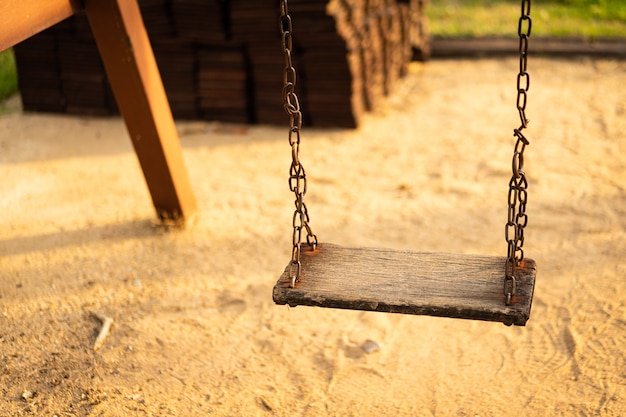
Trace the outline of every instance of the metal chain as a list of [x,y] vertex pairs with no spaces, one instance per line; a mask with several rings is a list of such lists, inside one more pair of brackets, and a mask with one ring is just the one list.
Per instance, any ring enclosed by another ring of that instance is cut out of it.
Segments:
[[279,26],[283,52],[285,59],[285,65],[283,73],[283,81],[282,96],[285,110],[290,119],[289,136],[289,143],[291,147],[292,161],[289,176],[289,187],[295,196],[295,210],[293,216],[292,255],[289,267],[290,285],[292,289],[301,276],[301,261],[302,229],[306,229],[308,244],[314,251],[317,245],[317,238],[310,227],[308,211],[304,199],[307,189],[307,183],[305,169],[300,160],[299,154],[300,146],[300,132],[302,124],[302,114],[298,97],[295,92],[296,80],[296,71],[292,62],[292,49],[293,45],[292,32],[292,21],[288,11],[287,0],[281,0]]
[[526,212],[528,183],[523,169],[524,161],[524,151],[529,142],[522,132],[528,125],[529,121],[526,116],[527,94],[530,84],[530,78],[527,68],[528,42],[532,26],[532,21],[530,16],[531,0],[521,0],[521,14],[518,25],[520,63],[517,78],[517,107],[522,125],[514,131],[515,142],[512,164],[512,176],[509,183],[508,202],[508,218],[505,230],[505,238],[508,246],[505,270],[504,295],[506,300],[506,305],[510,305],[516,290],[516,269],[524,258],[523,246],[524,242],[524,229],[529,221]]

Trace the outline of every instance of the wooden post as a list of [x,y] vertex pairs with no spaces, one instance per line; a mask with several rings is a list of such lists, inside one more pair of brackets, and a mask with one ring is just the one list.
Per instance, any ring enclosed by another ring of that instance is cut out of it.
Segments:
[[195,211],[196,205],[183,159],[179,139],[160,75],[138,5],[136,0],[84,0],[84,7],[119,108],[124,119],[148,186],[158,216],[163,220],[183,221]]

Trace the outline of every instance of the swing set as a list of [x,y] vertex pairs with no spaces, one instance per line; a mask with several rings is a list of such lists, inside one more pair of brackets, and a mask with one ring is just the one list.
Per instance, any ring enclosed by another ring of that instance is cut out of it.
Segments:
[[[280,29],[285,60],[282,95],[285,110],[289,116],[289,143],[291,147],[292,161],[289,174],[289,187],[295,196],[295,210],[293,216],[292,257],[273,290],[274,303],[294,307],[299,305],[435,316],[501,322],[507,325],[524,326],[529,319],[536,274],[536,262],[523,256],[524,230],[527,224],[527,180],[523,170],[525,149],[529,142],[523,133],[529,122],[525,115],[530,78],[527,68],[528,41],[531,31],[530,0],[522,0],[518,27],[520,64],[517,79],[517,104],[521,125],[514,130],[515,143],[508,197],[508,212],[505,234],[507,257],[443,253],[419,252],[372,248],[346,247],[320,242],[312,230],[308,211],[304,199],[307,189],[306,171],[300,160],[300,132],[302,124],[302,114],[298,97],[295,92],[296,72],[292,60],[293,27],[286,0],[280,0]],[[306,231],[306,243],[301,237]]]
[[[282,99],[290,121],[289,132],[292,160],[289,175],[289,187],[295,196],[291,259],[272,291],[276,304],[295,306],[301,305],[435,316],[492,321],[523,326],[529,318],[536,275],[536,263],[523,255],[524,231],[528,221],[526,212],[528,183],[524,171],[524,151],[529,142],[522,132],[529,125],[525,112],[530,79],[527,69],[528,42],[531,31],[530,0],[521,0],[521,15],[518,26],[520,64],[517,76],[517,107],[522,125],[514,129],[515,141],[508,195],[507,222],[505,228],[507,257],[406,251],[356,247],[350,248],[319,241],[311,228],[308,210],[304,200],[307,189],[306,172],[300,160],[300,134],[302,119],[299,100],[295,92],[296,72],[292,60],[292,23],[286,0],[280,0],[280,28],[285,65],[283,75]],[[121,0],[23,0],[0,3],[0,16],[4,29],[0,35],[1,51],[80,11],[86,12],[120,109],[144,174],[158,216],[163,220],[184,220],[197,208],[183,161],[178,136],[137,2]]]

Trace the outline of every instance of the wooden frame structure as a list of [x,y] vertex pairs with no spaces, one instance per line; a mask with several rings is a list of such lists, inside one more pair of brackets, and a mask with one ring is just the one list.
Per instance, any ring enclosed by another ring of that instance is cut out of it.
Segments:
[[119,108],[124,120],[138,158],[158,216],[162,220],[185,221],[196,209],[196,203],[184,163],[179,139],[157,65],[141,15],[137,0],[32,0],[22,0],[11,2],[0,2],[0,52],[79,12],[85,12],[87,16]]

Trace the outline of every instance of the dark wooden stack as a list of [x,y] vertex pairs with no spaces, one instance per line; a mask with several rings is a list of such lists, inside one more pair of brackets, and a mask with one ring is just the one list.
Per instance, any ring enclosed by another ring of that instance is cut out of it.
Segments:
[[53,30],[48,30],[23,42],[15,48],[16,58],[18,66],[20,88],[24,109],[28,111],[47,111],[86,115],[111,115],[118,111],[110,88],[93,38],[86,21],[78,19],[69,19],[55,26]]
[[[57,40],[58,69],[59,67],[62,88],[65,98],[65,109],[68,114],[110,115],[114,110],[114,101],[107,82],[106,75],[91,33],[83,30],[78,26],[79,22],[66,21],[65,25],[69,30],[59,34]],[[69,25],[75,23],[73,32]]]
[[[300,98],[305,124],[317,126],[334,126],[353,127],[357,125],[360,117],[365,111],[376,109],[387,94],[391,92],[397,80],[405,74],[412,57],[411,28],[412,4],[389,0],[302,0],[288,3],[293,23],[293,59],[298,75],[297,92]],[[262,123],[279,123],[285,120],[280,99],[275,92],[281,90],[284,59],[277,59],[277,47],[280,43],[277,27],[276,0],[237,0],[230,3],[232,38],[247,45],[251,64],[255,121]]]
[[142,0],[139,2],[146,29],[151,40],[161,40],[165,38],[173,38],[176,34],[176,25],[172,11],[172,6],[168,0]]
[[154,52],[159,68],[164,87],[166,91],[172,112],[173,116],[180,119],[195,119],[199,117],[199,111],[196,104],[196,85],[194,77],[196,70],[196,63],[194,54],[195,50],[194,45],[189,42],[184,42],[174,39],[160,39],[152,42]]
[[[203,119],[242,123],[286,124],[288,119],[284,112],[281,96],[284,62],[278,24],[278,0],[139,0],[140,6],[174,116],[183,119]],[[425,0],[295,0],[288,3],[293,22],[293,62],[298,74],[296,90],[301,102],[305,126],[355,127],[364,111],[376,109],[406,70],[414,51],[423,51],[427,42],[423,11]],[[16,46],[19,80],[25,110],[101,115],[117,114],[117,109],[85,15],[79,14]]]
[[57,46],[56,36],[50,30],[30,38],[19,44],[14,50],[19,72],[19,84],[24,110],[29,111],[54,112],[65,112],[65,99],[61,83],[60,74],[57,64]]
[[350,45],[338,30],[343,23],[326,10],[327,6],[325,1],[310,0],[294,3],[290,8],[294,21],[294,38],[297,48],[295,58],[300,69],[303,86],[303,102],[302,106],[312,125],[319,126],[341,126],[354,127],[365,110],[362,97],[362,82],[358,71],[358,63],[351,50]]
[[[170,0],[171,4],[171,9],[177,32],[177,36],[180,40],[202,43],[219,43],[224,41],[227,36],[227,3],[223,0]],[[140,0],[141,5],[144,0]]]
[[253,122],[265,124],[285,124],[288,120],[281,103],[282,77],[284,65],[284,57],[281,50],[278,21],[278,2],[274,0],[230,0],[230,32],[233,42],[244,44],[244,51],[249,67],[250,83],[249,96],[251,111],[251,117]]
[[206,119],[211,118],[228,122],[246,123],[251,120],[247,90],[248,77],[241,45],[234,43],[215,46],[207,46],[198,47],[196,52],[197,72],[197,93],[200,116]]

